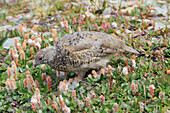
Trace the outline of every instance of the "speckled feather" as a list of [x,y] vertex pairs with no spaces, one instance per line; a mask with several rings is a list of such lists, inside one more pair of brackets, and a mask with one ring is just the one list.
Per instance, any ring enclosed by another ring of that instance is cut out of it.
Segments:
[[47,51],[50,58],[46,58],[48,61],[44,62],[46,63],[52,67],[52,68],[60,71],[73,72],[85,72],[90,69],[100,68],[101,67],[105,67],[106,63],[110,61],[110,57],[112,56],[119,51],[124,51],[138,54],[138,52],[125,44],[124,41],[123,41],[108,34],[99,32],[85,31],[81,31],[83,32],[75,32],[71,34],[66,35],[59,40],[56,44],[47,50],[47,48],[41,50],[35,57],[35,59],[36,63],[38,64],[45,63],[36,61],[36,60],[40,60],[37,57],[44,54],[45,56],[44,52]]

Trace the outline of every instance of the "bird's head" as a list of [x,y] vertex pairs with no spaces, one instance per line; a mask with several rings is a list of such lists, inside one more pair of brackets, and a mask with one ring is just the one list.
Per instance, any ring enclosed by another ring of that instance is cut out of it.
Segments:
[[54,61],[54,58],[56,54],[56,50],[54,46],[50,46],[52,47],[45,48],[40,50],[35,56],[35,60],[34,64],[35,62],[34,67],[35,67],[40,64],[48,64],[52,62],[50,61]]

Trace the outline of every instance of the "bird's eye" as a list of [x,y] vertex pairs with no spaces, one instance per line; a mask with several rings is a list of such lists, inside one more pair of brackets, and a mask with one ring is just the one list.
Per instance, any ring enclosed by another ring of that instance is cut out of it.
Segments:
[[42,60],[42,56],[39,56],[39,60]]

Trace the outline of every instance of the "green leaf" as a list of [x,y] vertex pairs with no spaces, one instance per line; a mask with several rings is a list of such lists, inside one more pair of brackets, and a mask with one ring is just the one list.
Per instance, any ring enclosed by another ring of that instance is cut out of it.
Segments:
[[169,85],[166,89],[166,92],[170,92],[170,87]]
[[87,80],[90,84],[91,83],[94,81],[90,78],[87,78]]
[[45,94],[49,92],[49,88],[47,86],[46,88],[45,86],[44,91]]
[[13,112],[14,110],[13,109],[9,107],[7,111],[9,112]]
[[106,87],[102,85],[102,93],[105,94],[106,92]]
[[28,66],[30,69],[33,65],[33,62],[32,62],[28,64]]
[[47,105],[47,109],[48,108],[52,111],[54,112],[55,111],[51,105]]
[[18,113],[21,113],[22,109],[23,111],[24,104],[20,106]]

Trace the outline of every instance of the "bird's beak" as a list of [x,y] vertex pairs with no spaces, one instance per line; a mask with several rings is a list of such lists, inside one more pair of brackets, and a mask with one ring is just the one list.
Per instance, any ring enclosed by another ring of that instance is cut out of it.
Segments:
[[34,64],[34,68],[35,67],[39,64]]

